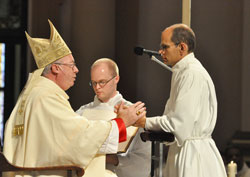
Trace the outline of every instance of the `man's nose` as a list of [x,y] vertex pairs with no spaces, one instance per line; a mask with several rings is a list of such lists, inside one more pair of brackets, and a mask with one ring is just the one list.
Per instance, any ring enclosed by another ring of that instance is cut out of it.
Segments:
[[164,51],[161,49],[158,51],[161,55],[162,56]]
[[101,88],[99,84],[100,83],[96,83],[96,84],[95,88],[98,89],[100,89]]
[[77,73],[79,72],[79,68],[78,70],[77,66],[74,66],[74,72]]

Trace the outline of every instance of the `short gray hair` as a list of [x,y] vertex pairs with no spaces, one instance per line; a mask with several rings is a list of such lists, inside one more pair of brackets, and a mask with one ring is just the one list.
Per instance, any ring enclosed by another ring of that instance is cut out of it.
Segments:
[[51,67],[53,63],[50,64],[46,66],[45,67],[42,73],[42,76],[44,76],[50,73],[51,71]]
[[42,76],[44,76],[50,73],[51,73],[51,69],[52,65],[56,63],[60,63],[60,60],[63,58],[59,59],[51,63],[46,66],[45,67],[42,73]]

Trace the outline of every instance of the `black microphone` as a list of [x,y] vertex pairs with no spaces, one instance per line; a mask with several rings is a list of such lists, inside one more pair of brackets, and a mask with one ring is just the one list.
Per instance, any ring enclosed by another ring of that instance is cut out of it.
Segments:
[[153,55],[160,56],[161,54],[156,51],[148,50],[141,47],[135,47],[134,49],[134,53],[137,55],[143,55],[143,53],[145,53],[149,55],[151,57]]

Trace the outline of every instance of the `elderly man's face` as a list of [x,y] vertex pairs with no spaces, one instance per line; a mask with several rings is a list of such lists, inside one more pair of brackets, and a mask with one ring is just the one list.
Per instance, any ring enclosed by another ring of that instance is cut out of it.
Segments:
[[106,63],[101,63],[101,64],[94,66],[91,71],[91,80],[93,89],[98,99],[102,102],[108,102],[110,98],[114,97],[116,95],[117,89],[117,84],[119,80],[119,76],[117,76],[113,75]]
[[180,59],[181,58],[179,52],[179,47],[174,44],[171,40],[172,34],[172,28],[168,29],[166,29],[166,30],[162,32],[161,41],[161,49],[159,51],[160,55],[161,54],[165,64],[172,66],[174,66]]
[[79,71],[75,64],[75,62],[73,56],[71,54],[62,58],[56,62],[55,63],[60,69],[60,71],[57,77],[57,83],[63,90],[67,90],[74,85],[74,83],[76,79],[76,75]]

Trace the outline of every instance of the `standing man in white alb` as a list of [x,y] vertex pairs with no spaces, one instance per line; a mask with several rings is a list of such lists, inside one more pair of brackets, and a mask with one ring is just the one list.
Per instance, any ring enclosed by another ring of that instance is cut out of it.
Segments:
[[[119,74],[119,70],[117,64],[112,60],[107,58],[103,58],[94,62],[91,68],[91,81],[90,83],[95,93],[94,101],[88,104],[81,106],[77,113],[80,115],[89,116],[87,117],[96,120],[105,118],[110,119],[115,115],[114,110],[114,106],[122,102],[126,105],[130,105],[131,103],[124,99],[121,94],[117,90],[117,85],[120,79]],[[126,153],[109,155],[106,156],[107,169],[109,169],[116,173],[117,177],[148,177],[150,174],[151,150],[151,142],[143,142],[140,138],[140,133],[142,130],[140,128],[128,149]],[[105,156],[103,156],[98,163],[101,166],[105,168]]]
[[175,143],[171,144],[169,148],[166,170],[167,174],[167,177],[226,177],[226,173],[222,159],[214,141],[211,136],[215,126],[217,118],[217,102],[214,84],[211,78],[206,70],[195,56],[193,52],[195,48],[196,42],[195,34],[191,28],[184,24],[176,24],[167,28],[162,32],[161,39],[161,48],[159,51],[165,64],[172,66],[172,75],[170,96],[167,102],[163,116],[156,116],[152,118],[147,118],[143,117],[136,122],[137,126],[153,131],[161,131],[170,132],[175,135]]

